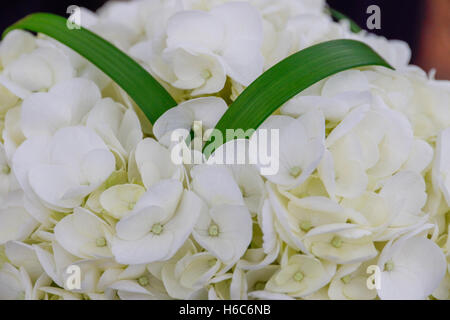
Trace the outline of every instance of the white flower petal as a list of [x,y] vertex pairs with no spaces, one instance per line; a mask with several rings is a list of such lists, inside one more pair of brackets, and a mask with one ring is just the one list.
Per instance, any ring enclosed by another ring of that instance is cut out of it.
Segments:
[[188,43],[193,46],[202,48],[206,48],[212,51],[216,51],[220,49],[223,43],[225,30],[223,25],[212,15],[201,11],[183,11],[174,15],[168,20],[167,27],[167,42],[168,48],[182,46]]
[[[134,212],[120,221],[116,226],[118,236],[113,239],[112,247],[112,251],[117,261],[121,263],[132,264],[148,263],[158,261],[164,261],[170,259],[183,244],[191,232],[201,208],[202,204],[201,200],[191,192],[185,191],[177,208],[168,206],[165,211],[160,207],[148,207],[143,210]],[[161,232],[156,234],[152,232],[153,227],[156,223],[161,225]],[[154,196],[156,198],[158,194],[156,192]],[[180,196],[174,200],[178,201]],[[151,189],[156,190],[157,186]],[[139,202],[146,201],[141,199]]]
[[180,174],[180,169],[172,162],[170,151],[153,139],[147,138],[137,144],[134,155],[143,183],[146,188],[150,188],[162,179],[178,178]]
[[369,83],[367,78],[364,73],[358,70],[348,70],[339,73],[330,77],[324,84],[322,90],[322,95],[329,97],[331,97],[344,92],[353,91],[369,91]]
[[201,165],[194,167],[191,171],[192,179],[192,188],[203,200],[211,206],[226,204],[230,204],[243,205],[244,203],[241,191],[233,177],[232,172],[226,167],[215,165]]
[[397,299],[424,299],[434,291],[445,276],[446,268],[446,260],[441,250],[436,244],[429,240],[420,236],[410,237],[408,235],[401,239],[397,240],[393,245],[383,250],[383,259],[380,258],[379,267],[384,269],[384,263],[390,262],[394,265],[392,271],[384,271],[381,275],[381,287],[378,291],[379,298],[388,300]]
[[71,107],[71,124],[78,124],[82,119],[94,106],[101,98],[100,90],[94,82],[87,79],[79,78],[75,78],[62,82],[52,87],[49,92],[50,94],[66,101]]
[[380,192],[380,195],[385,198],[392,211],[396,213],[396,218],[392,221],[391,225],[396,226],[406,226],[412,224],[418,220],[422,212],[421,209],[425,205],[427,197],[424,179],[420,174],[412,171],[400,171],[385,182]]
[[165,112],[155,123],[153,127],[153,133],[159,142],[166,146],[170,145],[172,131],[179,129],[186,129],[188,133],[191,128],[194,118],[193,114],[189,110],[183,109],[185,108],[174,107]]
[[[106,242],[107,241],[104,230],[108,227],[105,222],[89,211],[81,208],[76,208],[73,214],[68,215],[57,223],[54,229],[55,237],[56,241],[66,250],[73,255],[84,258],[101,257],[110,257],[111,255],[110,251]],[[105,240],[105,245],[98,246],[96,242],[100,239]]]
[[26,137],[33,137],[34,135],[45,134],[51,135],[58,129],[69,125],[71,118],[71,110],[65,99],[59,98],[47,93],[34,93],[23,101],[21,115],[21,124],[22,130]]
[[34,218],[30,216],[26,210],[22,207],[9,207],[5,208],[0,208],[0,244],[4,244],[9,241],[14,240],[20,241],[25,240],[36,227],[37,227],[38,223]]
[[101,205],[109,214],[117,219],[121,219],[124,215],[133,209],[134,206],[145,191],[145,188],[139,185],[133,184],[119,184],[121,185],[116,185],[109,188],[102,193],[99,200]]
[[412,151],[406,163],[402,166],[402,170],[409,171],[407,170],[414,171],[420,173],[428,167],[432,160],[434,152],[432,147],[424,140],[416,139],[414,142]]
[[16,266],[25,268],[30,277],[33,282],[37,280],[41,275],[44,271],[40,264],[33,247],[29,245],[22,242],[10,241],[5,244],[5,251],[6,255],[11,263]]
[[[233,261],[237,261],[244,253],[250,243],[252,236],[252,223],[250,214],[245,206],[224,204],[212,207],[209,211],[202,211],[199,221],[194,229],[193,235],[197,242],[219,259],[226,263]],[[217,225],[218,229],[218,235],[210,235],[209,229],[211,223]]]
[[16,59],[22,54],[31,52],[35,47],[35,37],[30,33],[24,30],[16,29],[8,33],[2,41],[0,47],[0,61],[3,66],[4,67]]

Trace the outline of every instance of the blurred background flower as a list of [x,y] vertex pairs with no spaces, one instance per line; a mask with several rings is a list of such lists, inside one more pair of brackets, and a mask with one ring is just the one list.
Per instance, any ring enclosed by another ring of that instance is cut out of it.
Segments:
[[[379,6],[381,10],[381,29],[369,31],[381,35],[389,39],[398,39],[406,41],[412,48],[412,63],[418,65],[427,71],[434,67],[437,71],[436,79],[450,79],[450,0],[398,0],[394,1],[388,0],[327,0],[330,6],[352,18],[362,29],[367,29],[366,24],[367,18],[371,15],[366,13],[367,7],[374,4]],[[68,6],[74,4],[94,11],[106,2],[105,0],[80,0],[76,1],[70,0],[17,0],[2,3],[2,9],[0,13],[0,30],[4,30],[8,26],[28,14],[34,12],[49,12],[67,16],[66,10]]]

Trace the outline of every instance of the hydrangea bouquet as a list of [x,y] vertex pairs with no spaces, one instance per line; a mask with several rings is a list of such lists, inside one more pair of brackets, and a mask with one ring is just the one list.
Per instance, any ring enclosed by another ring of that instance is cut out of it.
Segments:
[[[409,62],[411,49],[402,41],[391,41],[357,29],[349,20],[334,21],[322,0],[260,0],[238,1],[216,0],[143,0],[127,2],[109,2],[96,13],[81,8],[78,12],[79,23],[49,14],[31,14],[5,31],[0,48],[0,299],[450,299],[450,82],[437,80]],[[276,159],[275,170],[250,151],[244,154],[255,161],[220,162],[225,146],[248,146],[268,132],[276,132],[266,151]],[[232,129],[245,133],[217,138]]]

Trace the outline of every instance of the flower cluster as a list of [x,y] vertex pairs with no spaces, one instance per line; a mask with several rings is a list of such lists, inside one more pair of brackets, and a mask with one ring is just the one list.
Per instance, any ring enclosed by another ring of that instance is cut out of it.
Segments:
[[[347,22],[335,23],[326,12],[323,0],[253,0],[236,2],[224,0],[143,0],[128,2],[109,2],[96,13],[82,9],[81,23],[125,51],[158,79],[179,103],[151,126],[128,96],[101,71],[67,47],[47,37],[16,30],[9,33],[0,46],[0,299],[388,299],[450,299],[450,82],[435,80],[417,67],[409,65],[410,51],[406,44],[362,32],[353,34]],[[191,129],[195,121],[201,121],[205,127],[212,129],[234,99],[264,71],[289,55],[314,44],[338,38],[356,39],[367,43],[397,69],[366,67],[342,72],[317,83],[286,103],[260,127],[280,129],[280,169],[276,175],[261,175],[256,165],[184,165],[171,162],[170,133],[177,128]],[[368,267],[377,270],[373,288],[368,283]],[[79,287],[69,270],[79,270]]]

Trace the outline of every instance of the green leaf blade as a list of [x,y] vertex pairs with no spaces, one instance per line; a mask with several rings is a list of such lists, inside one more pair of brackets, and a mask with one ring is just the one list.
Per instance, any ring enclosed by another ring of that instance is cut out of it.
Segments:
[[19,21],[5,30],[2,37],[14,29],[22,29],[44,34],[64,44],[72,49],[88,60],[110,77],[114,81],[129,95],[142,110],[152,124],[166,111],[177,104],[167,91],[144,69],[139,64],[109,42],[86,29],[82,28],[78,29],[70,29],[66,27],[67,19],[56,15],[45,13],[36,13],[28,16]]
[[[374,51],[364,43],[353,40],[333,40],[309,47],[288,57],[265,72],[248,87],[242,93],[228,109],[219,121],[216,127],[225,137],[224,143],[229,141],[226,136],[226,129],[242,130],[255,129],[268,117],[283,104],[303,90],[321,80],[339,72],[357,67],[378,65],[393,69],[389,64]],[[203,148],[212,152],[220,145],[209,146],[211,140]]]

